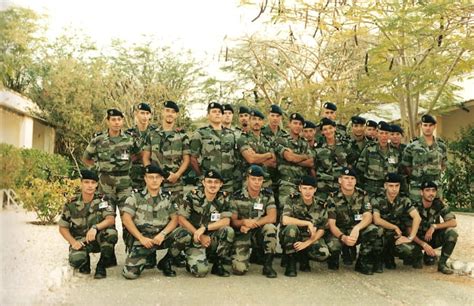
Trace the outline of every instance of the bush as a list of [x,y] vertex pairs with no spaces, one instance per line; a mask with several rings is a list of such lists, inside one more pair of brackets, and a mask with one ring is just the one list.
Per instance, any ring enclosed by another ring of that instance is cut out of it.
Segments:
[[1,171],[0,180],[0,189],[7,189],[14,188],[18,185],[15,184],[20,176],[20,172],[23,165],[23,161],[20,155],[20,149],[8,144],[0,144],[0,173]]

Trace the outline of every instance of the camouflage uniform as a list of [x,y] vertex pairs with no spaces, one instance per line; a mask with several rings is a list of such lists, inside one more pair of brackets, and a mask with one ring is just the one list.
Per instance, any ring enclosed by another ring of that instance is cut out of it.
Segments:
[[383,187],[385,180],[385,175],[388,173],[398,173],[400,160],[397,151],[389,144],[387,144],[387,151],[382,151],[378,143],[372,143],[374,144],[367,145],[361,153],[356,165],[356,168],[358,176],[358,182],[370,196],[375,196],[383,191]]
[[355,164],[356,164],[363,150],[366,146],[367,145],[372,143],[372,141],[370,141],[365,137],[364,137],[359,141],[354,138],[351,138],[347,143],[348,147],[347,156],[347,162],[350,167],[355,168]]
[[218,171],[222,176],[224,180],[224,184],[221,190],[232,193],[233,187],[234,166],[236,161],[236,146],[237,144],[234,132],[229,129],[223,127],[221,131],[215,130],[210,126],[206,126],[198,129],[194,134],[190,142],[190,147],[191,155],[197,158],[200,167],[202,172],[213,169]]
[[[408,178],[409,181],[410,197],[413,202],[421,201],[420,188],[422,181],[434,181],[438,186],[442,186],[441,182],[442,166],[447,162],[447,151],[445,143],[442,140],[435,138],[433,145],[430,147],[427,146],[424,136],[407,145],[403,153],[403,158],[401,164],[404,167],[409,167],[412,169],[411,174]],[[441,188],[438,187],[438,195],[442,196]]]
[[[319,230],[320,229],[327,231],[328,213],[324,200],[313,197],[313,202],[310,206],[305,204],[299,193],[294,195],[290,196],[289,202],[284,207],[282,217],[285,216],[292,217],[300,220],[309,221]],[[294,248],[294,243],[298,241],[307,241],[310,237],[306,227],[302,228],[295,225],[286,225],[280,232],[280,238],[285,254],[291,254],[296,252]],[[322,261],[326,260],[330,255],[328,247],[324,238],[320,238],[320,239],[307,248],[308,257],[313,260]]]
[[318,195],[325,198],[332,192],[335,192],[339,188],[338,179],[342,172],[342,168],[347,167],[346,157],[347,159],[347,148],[345,144],[338,140],[336,140],[336,144],[333,146],[329,146],[326,142],[319,144],[316,150],[316,155],[314,165],[316,171],[317,187]]
[[[212,202],[207,202],[203,189],[194,189],[185,196],[179,208],[179,214],[185,218],[197,229],[202,226],[206,226],[211,222],[217,221],[223,218],[231,218],[231,212],[230,204],[224,193],[219,192],[216,197]],[[205,234],[210,236],[211,240],[211,244],[207,249],[201,246],[201,244],[193,241],[191,247],[186,250],[187,260],[187,267],[192,274],[198,277],[203,277],[208,273],[209,269],[208,257],[216,254],[220,258],[228,258],[231,254],[234,237],[234,230],[228,225],[217,230]],[[219,215],[219,219],[211,220],[213,216]]]
[[[348,141],[349,138],[347,134],[347,128],[346,126],[339,123],[336,123],[336,132],[335,136],[339,141],[344,142]],[[322,135],[322,131],[320,126],[319,125],[316,129],[315,139],[318,144],[327,142],[326,141],[324,135]]]
[[[163,192],[155,198],[151,196],[146,188],[140,192],[134,192],[127,199],[123,211],[131,215],[137,228],[143,236],[152,239],[165,228],[170,221],[172,216],[177,213],[176,206],[171,203],[168,193]],[[123,270],[123,274],[126,278],[131,279],[137,278],[141,273],[145,266],[147,257],[158,249],[164,249],[168,248],[171,256],[175,257],[183,250],[189,246],[191,242],[191,236],[187,231],[182,228],[178,227],[165,237],[165,239],[160,246],[156,245],[149,249],[144,247],[140,242],[131,235],[127,244],[129,249]]]
[[[248,272],[249,267],[250,247],[253,253],[257,249],[263,249],[265,254],[274,254],[277,244],[277,227],[273,224],[266,224],[260,228],[253,229],[246,233],[236,232],[234,242],[234,251],[232,263],[233,270],[242,273]],[[276,207],[271,189],[262,189],[257,199],[251,198],[248,193],[247,189],[243,189],[233,194],[231,202],[232,213],[237,215],[239,220],[246,219],[259,219],[265,216],[269,209],[276,209]]]
[[[142,158],[140,156],[136,156],[136,159],[132,161],[132,165],[130,171],[131,184],[132,188],[137,189],[141,189],[145,186],[144,177],[144,170]],[[132,136],[137,147],[139,152],[143,151],[145,147],[149,133],[156,127],[149,125],[145,131],[140,131],[137,126],[134,127],[127,130],[127,133]]]
[[[115,209],[112,205],[108,203],[105,197],[95,193],[93,200],[89,203],[84,203],[81,195],[74,198],[65,205],[58,223],[60,227],[64,227],[69,229],[71,234],[77,241],[85,243],[87,231],[93,226],[103,221],[108,216],[115,216]],[[75,268],[79,268],[86,263],[88,264],[89,253],[93,253],[100,252],[104,259],[108,260],[112,260],[115,245],[118,239],[116,228],[110,227],[109,228],[98,230],[96,236],[96,240],[89,243],[83,248],[79,250],[75,250],[69,246],[69,263]]]
[[[184,155],[190,155],[190,147],[189,138],[183,130],[164,131],[162,128],[156,128],[151,131],[148,136],[146,145],[144,147],[144,151],[147,151],[151,153],[150,159],[152,165],[157,165],[164,170],[176,173],[182,164]],[[183,182],[180,180],[173,184],[165,180],[161,188],[165,191],[170,192],[173,203],[183,196]]]

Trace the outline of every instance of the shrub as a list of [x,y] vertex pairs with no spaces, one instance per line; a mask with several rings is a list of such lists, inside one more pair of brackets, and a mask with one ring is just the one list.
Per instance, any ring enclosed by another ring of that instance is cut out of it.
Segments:
[[20,176],[20,172],[23,165],[23,161],[20,155],[20,149],[8,144],[0,144],[0,188],[4,188],[7,189],[16,187],[16,182]]

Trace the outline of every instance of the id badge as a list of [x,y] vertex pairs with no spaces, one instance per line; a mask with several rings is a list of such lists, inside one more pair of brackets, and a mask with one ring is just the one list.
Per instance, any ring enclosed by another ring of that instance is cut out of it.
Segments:
[[109,206],[107,201],[103,201],[99,203],[99,209],[107,208]]
[[123,152],[121,155],[121,159],[124,160],[129,160],[130,157],[128,153],[127,152]]
[[390,157],[389,159],[388,157],[388,162],[391,164],[395,164],[396,162],[396,158],[394,157]]
[[354,216],[354,220],[357,221],[361,221],[362,219],[362,215],[360,214],[355,214]]
[[214,222],[220,220],[220,213],[212,213],[211,216],[211,221]]
[[255,203],[253,207],[255,210],[263,210],[263,203]]

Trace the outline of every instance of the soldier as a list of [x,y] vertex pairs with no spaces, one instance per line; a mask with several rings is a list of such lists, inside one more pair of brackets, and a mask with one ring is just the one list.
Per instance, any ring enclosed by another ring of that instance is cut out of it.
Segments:
[[[146,145],[147,139],[150,131],[157,127],[150,124],[150,120],[152,111],[150,105],[143,102],[136,105],[134,113],[135,120],[136,126],[127,130],[127,133],[132,136],[140,152],[143,150]],[[130,176],[132,184],[132,188],[137,189],[141,189],[145,186],[144,179],[144,170],[143,161],[140,156],[135,156],[132,160],[132,165],[130,171]]]
[[223,110],[221,105],[217,102],[213,102],[208,105],[208,115],[209,125],[198,129],[194,134],[190,142],[191,158],[191,166],[198,176],[211,169],[219,171],[223,178],[224,183],[222,190],[232,194],[233,189],[234,165],[236,161],[236,136],[232,130],[222,127],[222,114]]
[[[310,152],[310,153],[313,159],[316,157],[316,153],[317,145],[315,138],[316,131],[317,127],[313,122],[306,120],[303,126],[303,137],[307,140]],[[310,172],[311,176],[315,177],[316,173],[314,169],[310,169]]]
[[365,135],[366,121],[363,117],[357,116],[353,116],[351,119],[351,136],[349,142],[349,150],[347,160],[349,167],[354,168],[355,165],[360,155],[360,154],[367,144],[369,142]]
[[229,129],[233,129],[232,127],[232,123],[233,119],[234,111],[231,105],[229,104],[223,104],[223,113],[222,126]]
[[279,211],[280,213],[290,194],[295,192],[298,184],[301,177],[309,173],[314,164],[313,158],[310,152],[308,144],[306,140],[300,136],[304,122],[304,117],[297,113],[290,114],[289,128],[290,134],[285,137],[277,138],[277,150],[278,170],[280,175],[279,186]]
[[[373,220],[374,224],[384,229],[384,236],[383,259],[379,257],[375,258],[374,269],[383,271],[383,263],[387,269],[396,269],[395,259],[394,261],[395,256],[412,261],[414,268],[422,268],[421,259],[421,252],[413,241],[421,222],[421,218],[417,210],[408,198],[400,195],[400,188],[402,179],[401,175],[394,173],[388,173],[385,178],[384,188],[385,192],[371,199],[371,203],[373,208]],[[411,229],[409,233],[406,230],[406,223],[411,217]]]
[[[433,181],[424,181],[421,186],[421,201],[417,203],[417,208],[421,216],[421,225],[416,236],[414,237],[413,241],[420,245],[424,252],[424,261],[426,265],[433,265],[436,260],[436,254],[434,249],[441,247],[441,255],[438,264],[438,271],[444,274],[453,274],[453,271],[447,267],[446,263],[453,251],[457,242],[458,234],[453,228],[457,226],[457,222],[454,215],[449,208],[437,195],[438,185]],[[443,222],[440,221],[442,217]]]
[[251,110],[248,107],[242,106],[239,109],[239,125],[241,126],[236,128],[236,137],[239,138],[243,132],[248,132],[250,128],[249,126],[250,114]]
[[248,271],[249,267],[250,248],[252,247],[252,254],[258,249],[264,249],[264,260],[262,274],[269,278],[273,278],[277,277],[277,273],[273,269],[272,264],[277,244],[277,229],[275,225],[277,213],[272,191],[268,188],[262,188],[264,181],[264,172],[263,168],[257,165],[251,165],[248,169],[245,187],[241,190],[234,193],[231,200],[232,208],[232,225],[237,231],[235,236],[234,245],[235,252],[232,261],[233,273],[237,275],[243,275]]
[[[433,135],[436,128],[436,119],[427,114],[422,116],[421,121],[421,130],[423,135],[416,140],[407,145],[403,153],[402,165],[403,169],[409,180],[410,197],[413,202],[418,202],[421,200],[420,195],[420,187],[423,180],[430,181],[434,181],[440,187],[441,176],[447,161],[447,151],[445,143]],[[438,189],[438,196],[442,197],[442,191]]]
[[366,138],[370,141],[376,141],[377,129],[377,122],[376,122],[372,120],[367,120],[366,123],[365,134]]
[[114,227],[115,223],[115,207],[107,202],[107,198],[103,195],[96,193],[99,179],[95,172],[88,170],[83,170],[81,173],[81,193],[74,198],[65,205],[59,221],[59,232],[70,245],[69,250],[69,262],[72,267],[79,268],[79,272],[85,274],[91,274],[89,253],[94,252],[100,252],[100,258],[97,264],[94,278],[101,279],[106,277],[106,267],[110,266],[113,260],[114,247],[118,239],[117,231]]
[[[321,111],[321,117],[329,119],[335,122],[336,122],[336,126],[336,136],[339,140],[344,141],[348,140],[347,139],[347,135],[346,126],[338,123],[336,121],[337,114],[336,116],[337,107],[334,103],[328,102],[326,102],[326,104],[325,102]],[[321,129],[320,129],[316,131],[316,141],[319,143],[323,142],[324,140]]]
[[322,118],[320,125],[320,129],[324,138],[323,142],[319,143],[316,149],[316,155],[314,161],[314,168],[316,172],[316,176],[318,191],[318,196],[326,199],[329,194],[338,190],[339,188],[338,180],[343,168],[347,167],[346,157],[347,159],[347,146],[340,139],[336,138],[336,123],[328,118]]
[[195,189],[187,194],[180,205],[179,218],[179,224],[192,234],[193,238],[191,247],[186,250],[187,260],[187,270],[197,277],[203,277],[207,275],[209,268],[208,257],[217,255],[211,271],[211,273],[225,278],[231,274],[224,268],[223,263],[231,254],[232,246],[234,239],[234,231],[230,226],[231,209],[229,201],[226,194],[219,191],[223,184],[223,178],[216,170],[207,170],[202,181],[203,188]]
[[128,247],[128,252],[122,274],[126,279],[134,279],[138,278],[145,267],[146,259],[149,255],[159,249],[168,249],[166,255],[158,263],[157,268],[162,271],[165,276],[170,277],[176,276],[176,272],[171,267],[172,258],[176,256],[191,243],[191,236],[185,229],[176,226],[178,225],[177,205],[172,203],[169,196],[169,193],[161,192],[161,185],[167,175],[159,166],[150,165],[145,168],[145,178],[146,188],[142,191],[133,193],[126,201],[122,216],[124,225],[131,234],[130,239],[127,243]]
[[263,127],[262,130],[262,134],[269,137],[272,141],[274,141],[278,138],[289,134],[285,131],[285,130],[281,128],[282,118],[283,112],[279,106],[277,105],[271,105],[268,117],[268,124]]
[[359,175],[358,179],[360,186],[364,186],[364,190],[372,197],[382,192],[383,190],[385,175],[388,173],[397,173],[399,168],[399,158],[398,153],[391,145],[388,141],[391,130],[391,126],[387,123],[383,121],[380,121],[377,128],[377,143],[368,144],[361,153],[355,167]]
[[316,180],[310,176],[304,176],[299,185],[299,193],[291,196],[289,202],[285,204],[283,211],[281,224],[284,226],[280,233],[280,241],[282,241],[282,246],[287,257],[285,275],[291,277],[297,276],[296,261],[295,255],[299,257],[300,271],[310,272],[309,259],[320,261],[326,260],[329,256],[329,249],[323,237],[324,233],[327,228],[328,214],[324,201],[315,197],[316,187]]
[[383,229],[372,224],[372,207],[366,192],[356,187],[356,175],[354,170],[345,167],[339,179],[340,189],[337,193],[332,194],[327,198],[329,228],[332,235],[329,235],[327,242],[331,255],[328,260],[328,268],[334,270],[339,269],[339,257],[342,246],[354,247],[360,243],[359,255],[355,266],[355,270],[366,275],[373,275],[373,267],[371,263],[373,259],[381,256],[382,250],[382,243]]

